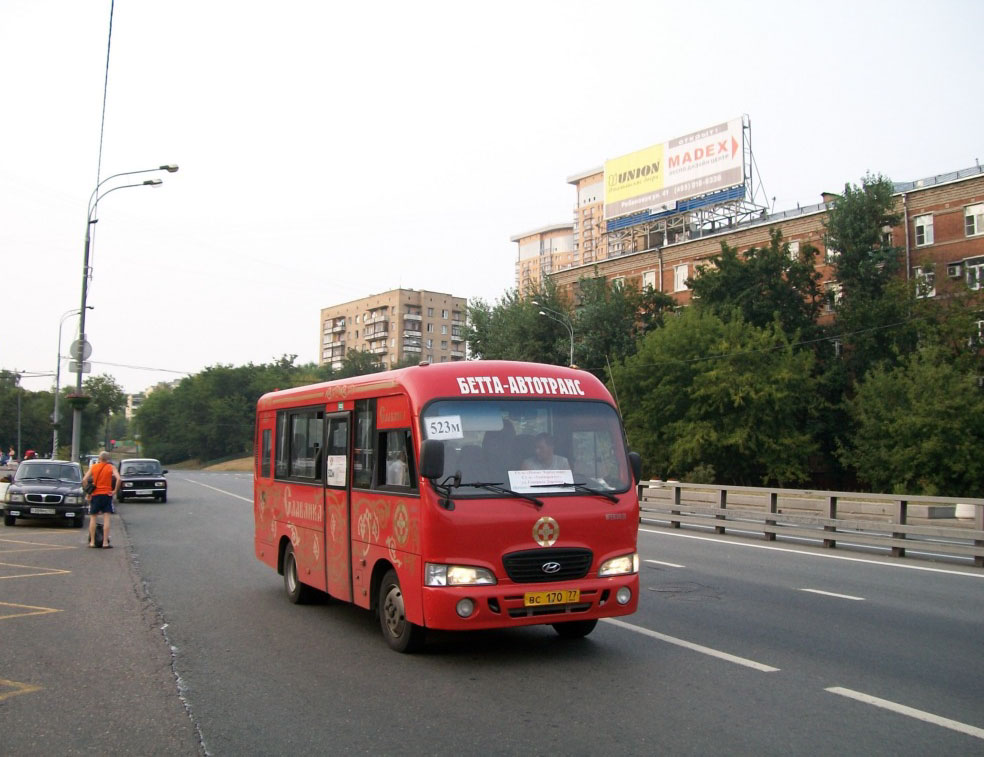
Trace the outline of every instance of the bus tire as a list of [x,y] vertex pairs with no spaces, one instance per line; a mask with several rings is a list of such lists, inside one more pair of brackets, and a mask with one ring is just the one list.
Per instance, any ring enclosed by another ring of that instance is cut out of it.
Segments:
[[292,544],[288,544],[284,553],[283,564],[284,585],[289,601],[294,604],[308,604],[315,598],[316,590],[300,581],[298,574],[297,565]]
[[394,651],[409,653],[417,651],[423,646],[425,629],[407,620],[405,616],[405,608],[402,591],[396,571],[391,568],[383,577],[378,594],[378,611],[382,633],[388,644]]
[[555,631],[561,638],[570,639],[576,639],[585,637],[593,631],[597,624],[597,618],[591,620],[571,621],[552,624]]

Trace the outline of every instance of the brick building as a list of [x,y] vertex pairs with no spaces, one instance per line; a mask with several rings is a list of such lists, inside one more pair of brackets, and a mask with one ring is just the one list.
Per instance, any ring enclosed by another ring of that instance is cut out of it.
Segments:
[[[719,252],[722,241],[739,250],[768,245],[772,229],[778,228],[794,255],[808,242],[821,251],[816,264],[826,288],[836,289],[831,262],[837,251],[827,251],[824,245],[824,221],[835,195],[824,194],[820,204],[761,216],[745,223],[700,232],[700,237],[682,219],[677,227],[670,223],[653,239],[638,239],[623,233],[615,243],[608,233],[599,238],[596,223],[588,235],[584,224],[574,227],[572,261],[581,261],[549,275],[560,288],[569,288],[581,277],[601,276],[667,292],[683,305],[691,299],[685,280],[694,274],[697,266]],[[893,243],[903,251],[907,276],[924,280],[926,296],[934,296],[945,278],[950,286],[959,283],[978,290],[984,283],[984,171],[980,166],[919,180],[895,184],[896,207],[903,219],[899,226],[890,230]],[[602,179],[600,170],[570,178],[580,191],[575,212],[593,220],[600,211],[600,201],[582,204],[581,188]],[[591,259],[585,260],[584,241],[590,240]]]
[[342,368],[345,353],[354,350],[369,352],[384,369],[412,359],[431,362],[445,362],[464,359],[466,347],[463,332],[466,316],[466,299],[443,293],[402,288],[322,309],[320,315],[320,364],[330,364],[334,369]]

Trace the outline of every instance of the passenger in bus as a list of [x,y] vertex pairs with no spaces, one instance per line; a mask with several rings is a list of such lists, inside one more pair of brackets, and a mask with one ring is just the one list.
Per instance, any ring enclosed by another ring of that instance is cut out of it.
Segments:
[[401,450],[390,454],[392,455],[387,462],[386,471],[386,484],[398,486],[410,486],[409,471],[405,452]]
[[525,459],[522,466],[526,470],[570,470],[570,465],[566,457],[554,454],[554,440],[548,433],[540,433],[536,438],[533,456]]

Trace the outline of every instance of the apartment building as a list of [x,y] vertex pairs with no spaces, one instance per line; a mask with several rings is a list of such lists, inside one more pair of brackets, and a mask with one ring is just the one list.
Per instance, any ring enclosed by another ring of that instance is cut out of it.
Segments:
[[467,299],[443,293],[400,288],[320,310],[320,364],[328,364],[336,369],[341,368],[347,351],[358,350],[370,353],[384,369],[410,361],[446,362],[465,359],[466,346],[463,334],[466,316]]
[[543,278],[561,269],[570,267],[576,263],[573,254],[573,226],[570,222],[543,227],[512,236],[510,241],[518,243],[518,256],[515,269],[516,289],[523,294],[531,288],[537,288]]
[[[837,292],[833,263],[838,252],[824,247],[824,222],[836,195],[822,193],[823,203],[759,216],[753,220],[712,229],[691,230],[684,221],[681,233],[673,234],[671,229],[654,245],[622,235],[630,244],[618,251],[611,250],[609,240],[591,245],[596,254],[604,249],[605,254],[552,273],[550,279],[561,288],[570,288],[582,277],[601,275],[613,281],[631,282],[640,287],[650,287],[670,294],[681,304],[689,303],[690,295],[686,282],[698,267],[720,251],[722,241],[740,251],[768,245],[772,230],[778,228],[790,246],[790,255],[797,255],[802,245],[811,244],[821,252],[815,263],[826,289]],[[905,257],[903,267],[908,277],[921,280],[923,296],[933,296],[951,286],[962,285],[978,291],[984,284],[984,168],[978,166],[895,185],[896,208],[901,218],[899,226],[885,230]],[[578,245],[578,230],[574,230],[574,245]]]

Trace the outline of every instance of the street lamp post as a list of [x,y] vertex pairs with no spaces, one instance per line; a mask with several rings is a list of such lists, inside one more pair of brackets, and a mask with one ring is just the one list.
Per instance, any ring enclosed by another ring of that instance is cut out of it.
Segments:
[[570,319],[567,315],[546,307],[532,299],[532,304],[540,307],[539,315],[547,317],[562,324],[568,329],[570,336],[570,367],[574,367],[573,353],[574,351],[574,333],[573,326]]
[[113,187],[100,194],[100,188],[109,181],[118,177],[160,171],[175,173],[179,167],[173,163],[156,168],[125,172],[115,174],[98,183],[90,196],[85,234],[81,300],[78,336],[79,350],[77,362],[75,396],[73,404],[72,448],[71,459],[77,462],[80,451],[81,425],[82,407],[85,401],[82,394],[83,371],[85,358],[84,354],[86,305],[88,280],[91,274],[89,264],[92,237],[91,226],[99,220],[93,218],[100,200],[107,195],[120,189],[143,186],[159,186],[163,181],[159,179],[152,179]]
[[[59,430],[58,425],[60,421],[59,405],[60,391],[60,367],[62,356],[61,346],[62,342],[62,331],[64,322],[67,318],[80,312],[78,309],[72,309],[63,314],[60,319],[59,328],[57,358],[56,364],[54,405],[53,416],[53,426],[52,459],[56,458],[57,454],[59,438]],[[90,310],[95,307],[90,305],[86,308]]]

